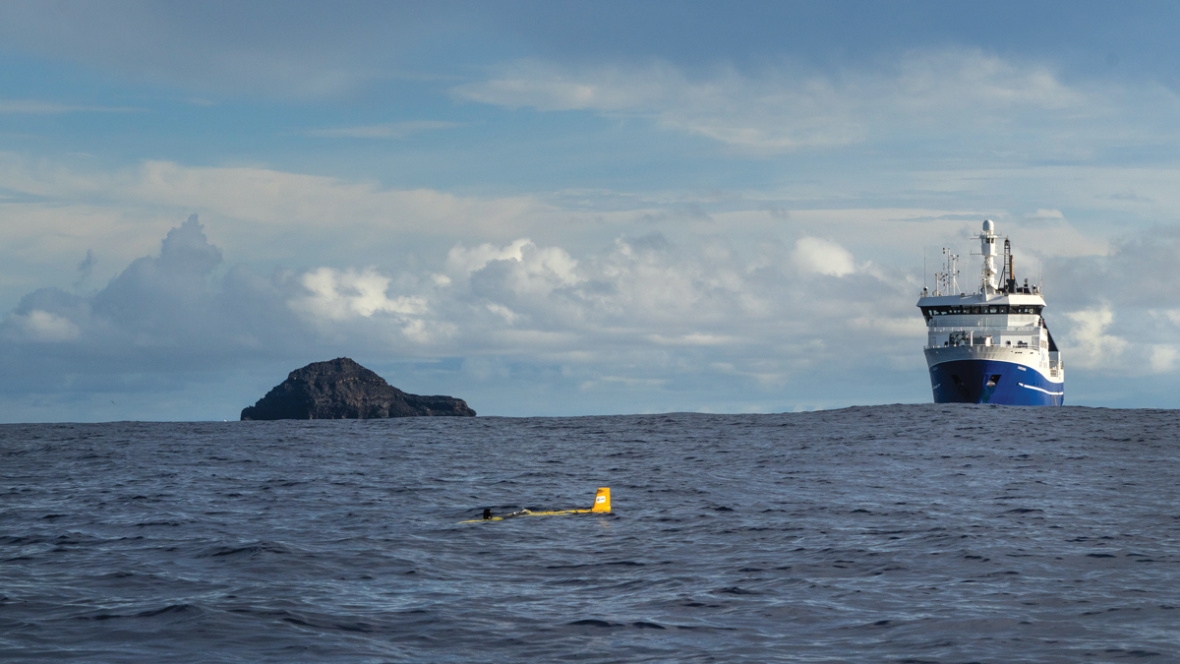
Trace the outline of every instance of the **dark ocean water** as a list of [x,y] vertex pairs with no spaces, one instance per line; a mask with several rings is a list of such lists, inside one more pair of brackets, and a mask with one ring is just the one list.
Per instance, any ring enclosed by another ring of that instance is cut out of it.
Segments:
[[[563,418],[197,423],[132,423],[0,426],[0,660],[126,662],[467,661],[700,662],[1180,662],[1180,411],[908,405],[780,415],[675,415]],[[611,486],[614,514],[522,518],[463,525],[483,510],[588,507],[597,486]]]

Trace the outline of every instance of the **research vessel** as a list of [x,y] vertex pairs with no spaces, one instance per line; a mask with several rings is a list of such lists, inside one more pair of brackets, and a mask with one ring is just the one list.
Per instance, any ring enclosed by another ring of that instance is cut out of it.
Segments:
[[[928,337],[925,353],[935,402],[1018,405],[1062,405],[1064,397],[1064,367],[1060,352],[1043,316],[1045,304],[1040,285],[1017,282],[1010,242],[1004,237],[1001,257],[998,246],[999,238],[993,220],[984,220],[979,239],[983,261],[980,288],[974,293],[959,292],[957,262],[958,256],[944,249],[944,269],[937,274],[934,291],[924,287],[917,304],[927,323]],[[998,273],[995,260],[1002,257],[1002,267]]]

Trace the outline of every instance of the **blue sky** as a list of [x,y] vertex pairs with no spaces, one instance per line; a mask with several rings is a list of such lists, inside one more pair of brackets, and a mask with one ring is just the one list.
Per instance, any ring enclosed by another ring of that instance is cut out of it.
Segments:
[[763,412],[930,400],[916,297],[942,246],[961,252],[966,282],[977,270],[969,238],[986,216],[1012,239],[1021,273],[1044,279],[1050,324],[1066,355],[1068,404],[1174,408],[1180,357],[1179,277],[1180,50],[1173,44],[1180,13],[1174,3],[706,2],[302,3],[9,2],[0,5],[0,421],[232,419],[293,369],[313,361],[349,355],[409,392],[455,394],[489,416],[691,411]]

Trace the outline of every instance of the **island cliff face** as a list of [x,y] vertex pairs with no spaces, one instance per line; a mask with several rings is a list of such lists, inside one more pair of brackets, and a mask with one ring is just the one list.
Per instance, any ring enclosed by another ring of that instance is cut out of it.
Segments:
[[408,394],[390,385],[381,377],[348,358],[338,358],[330,361],[313,363],[290,373],[285,381],[272,389],[253,406],[243,409],[240,420],[317,419],[362,419],[425,416],[476,416],[463,400],[447,396],[423,396]]

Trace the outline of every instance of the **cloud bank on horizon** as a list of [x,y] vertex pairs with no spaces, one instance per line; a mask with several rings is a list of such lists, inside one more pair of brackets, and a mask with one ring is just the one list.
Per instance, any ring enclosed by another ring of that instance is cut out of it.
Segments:
[[[1069,4],[1040,15],[1002,7],[984,17],[968,7],[892,12],[871,3],[754,3],[733,14],[705,3],[650,3],[622,23],[610,7],[573,3],[567,16],[541,3],[426,5],[346,4],[336,13],[296,4],[283,27],[264,20],[273,6],[168,6],[110,1],[77,5],[11,3],[1,7],[0,208],[0,421],[230,418],[301,364],[348,354],[408,391],[455,394],[485,415],[578,414],[680,410],[754,412],[930,400],[916,296],[943,245],[964,253],[962,283],[975,280],[969,237],[988,216],[1014,241],[1019,271],[1045,281],[1052,325],[1070,366],[1069,404],[1172,407],[1180,363],[1176,162],[1180,110],[1165,23],[1179,13],[1168,5]],[[999,44],[982,40],[978,22],[1009,28]],[[1045,36],[1065,13],[1073,38]]]

